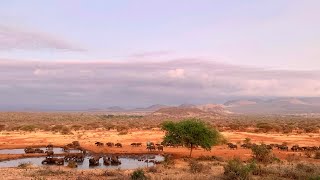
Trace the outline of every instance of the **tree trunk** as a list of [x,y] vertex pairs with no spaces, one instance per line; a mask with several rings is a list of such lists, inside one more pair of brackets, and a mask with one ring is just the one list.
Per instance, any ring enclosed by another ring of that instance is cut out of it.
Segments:
[[189,156],[191,157],[193,148],[193,145],[191,143],[190,154]]

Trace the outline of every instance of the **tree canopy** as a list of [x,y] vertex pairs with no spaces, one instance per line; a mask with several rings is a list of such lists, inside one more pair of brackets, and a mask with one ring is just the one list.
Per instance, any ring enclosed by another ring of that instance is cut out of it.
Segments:
[[211,150],[211,147],[218,144],[222,138],[222,137],[218,130],[215,129],[210,127],[203,122],[198,119],[197,119],[191,118],[193,119],[187,119],[176,123],[171,121],[164,122],[162,125],[162,129],[166,131],[165,138],[164,136],[164,141],[165,143],[169,143],[175,145],[183,145],[190,148],[190,156],[191,156],[193,148],[197,146],[199,146],[205,149],[206,150]]

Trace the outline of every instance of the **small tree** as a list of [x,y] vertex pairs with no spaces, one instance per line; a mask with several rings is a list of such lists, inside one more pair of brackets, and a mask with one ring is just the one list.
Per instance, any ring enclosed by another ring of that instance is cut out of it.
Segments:
[[164,141],[165,143],[169,143],[175,145],[184,145],[190,148],[190,156],[191,158],[193,148],[197,147],[195,146],[199,146],[207,150],[211,150],[211,146],[218,144],[220,141],[222,136],[221,135],[217,130],[208,126],[203,122],[197,119],[186,119],[186,120],[175,123],[171,121],[165,122],[162,125],[162,129],[166,131],[166,136],[165,134]]
[[271,150],[267,148],[268,147],[264,144],[260,145],[254,146],[250,149],[252,150],[254,160],[259,161],[257,162],[267,163],[271,163],[274,159],[274,157]]

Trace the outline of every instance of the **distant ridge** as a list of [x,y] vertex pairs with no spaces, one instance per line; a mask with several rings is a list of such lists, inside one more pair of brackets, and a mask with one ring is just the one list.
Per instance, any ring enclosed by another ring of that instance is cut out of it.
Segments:
[[289,98],[274,98],[266,100],[247,100],[245,99],[229,101],[224,104],[226,108],[231,111],[236,113],[251,114],[301,114],[320,113],[320,98],[303,98],[291,97]]

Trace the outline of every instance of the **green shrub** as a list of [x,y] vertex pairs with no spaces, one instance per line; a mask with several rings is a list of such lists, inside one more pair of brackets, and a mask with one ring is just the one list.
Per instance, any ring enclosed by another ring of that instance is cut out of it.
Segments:
[[147,178],[145,175],[143,170],[141,169],[137,169],[139,170],[135,170],[131,175],[131,179],[134,180],[146,180]]
[[256,164],[253,162],[249,164],[245,164],[238,158],[228,161],[227,165],[224,166],[224,171],[225,179],[230,180],[248,180],[252,178],[252,173],[256,168]]
[[204,165],[194,160],[192,160],[189,162],[190,172],[193,173],[198,173],[203,172],[204,168]]
[[164,161],[161,163],[165,166],[173,165],[174,163],[173,158],[172,160],[172,155],[168,154],[165,154],[164,157]]
[[65,126],[61,129],[60,133],[64,135],[73,134],[70,129],[71,128],[69,128]]
[[274,157],[271,150],[267,148],[268,147],[264,144],[260,145],[254,146],[251,148],[253,155],[253,159],[257,161],[258,162],[266,163],[270,163],[274,161]]
[[32,132],[36,130],[37,128],[37,126],[33,125],[24,125],[19,128],[19,129],[23,131]]

